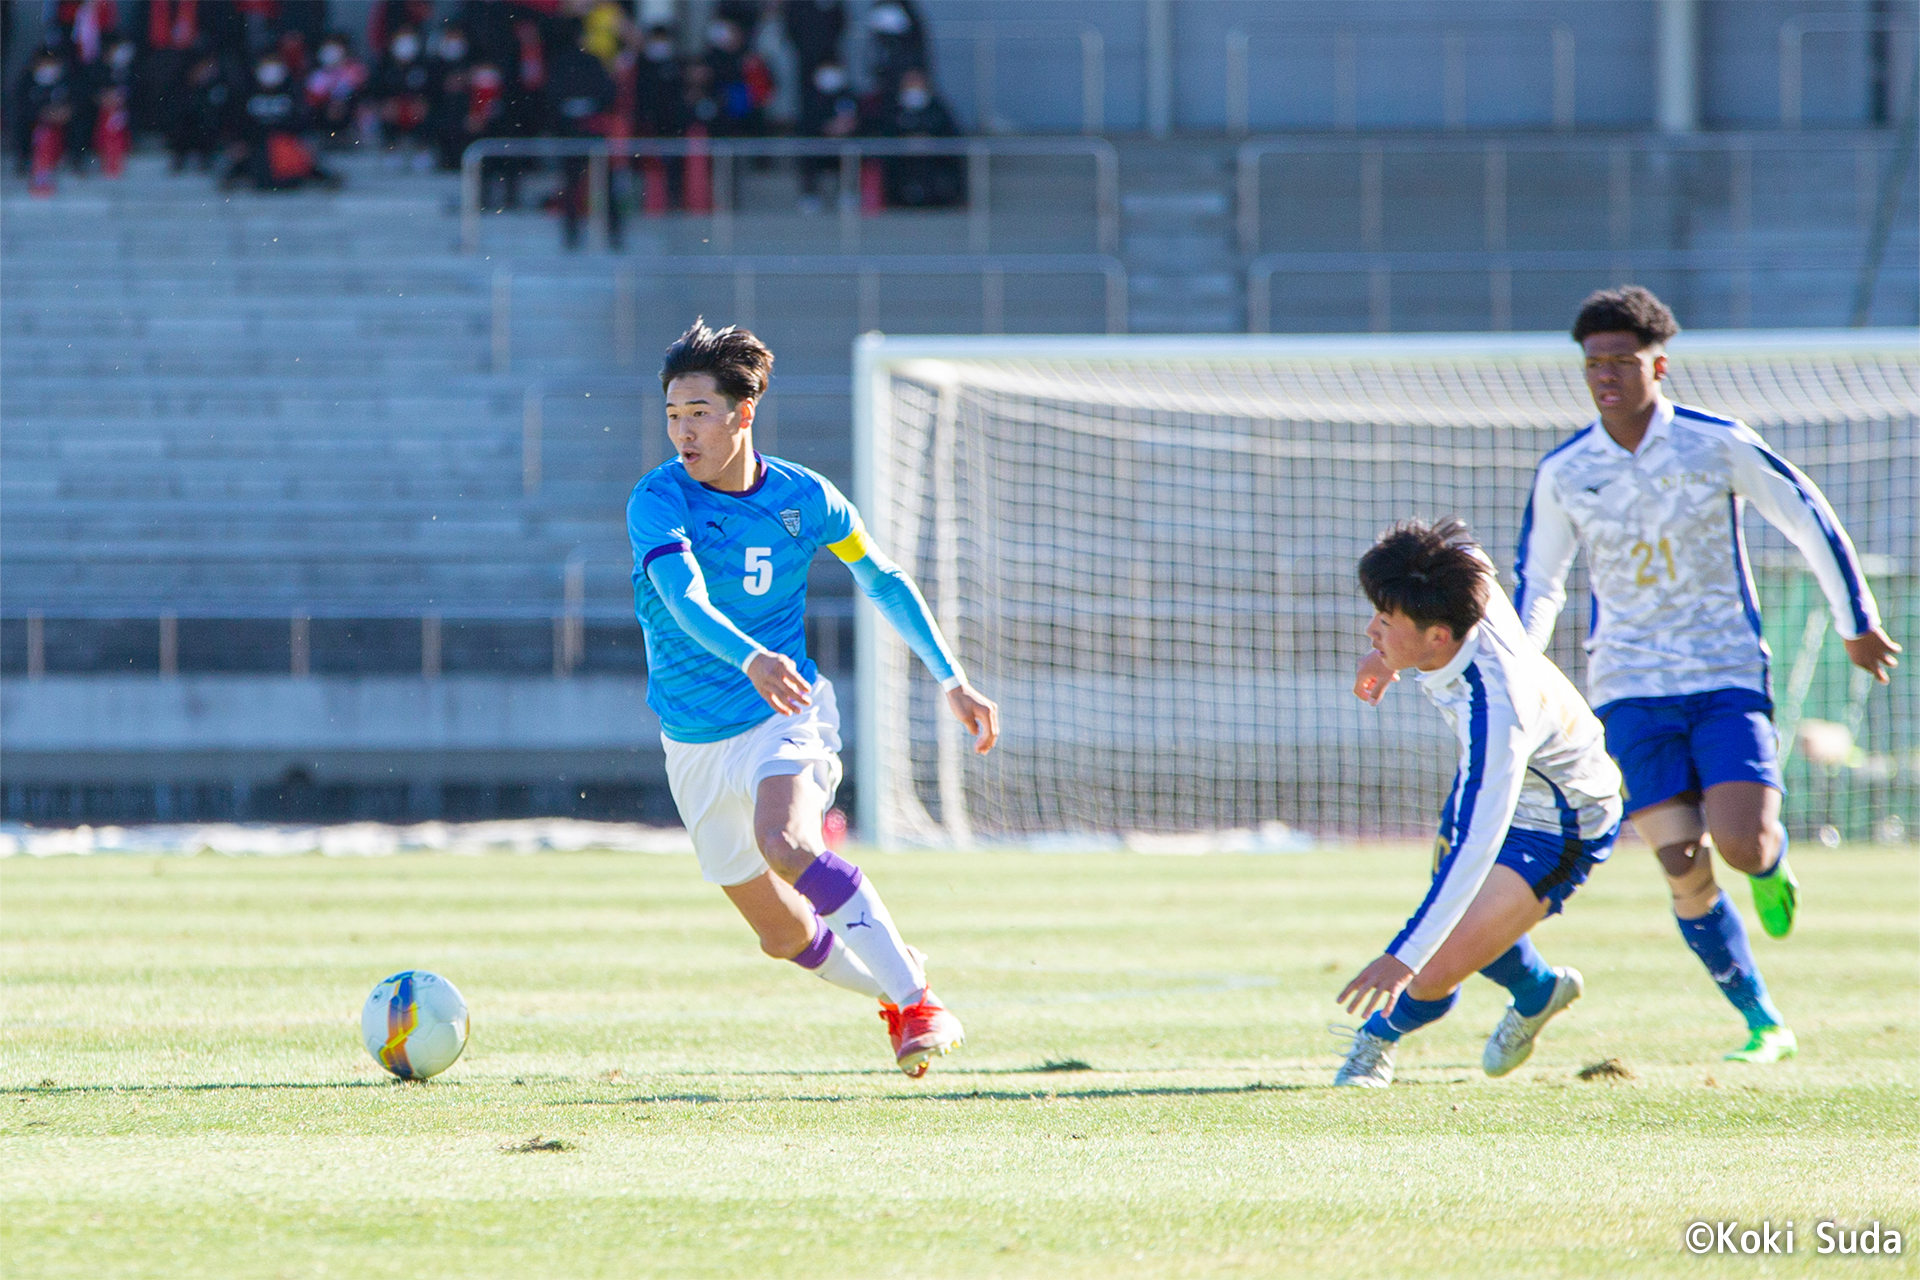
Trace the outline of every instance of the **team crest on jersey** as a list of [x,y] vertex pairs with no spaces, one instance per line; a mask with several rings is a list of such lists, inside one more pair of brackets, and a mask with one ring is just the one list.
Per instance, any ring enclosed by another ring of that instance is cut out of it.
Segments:
[[783,525],[790,536],[798,537],[801,527],[802,514],[800,510],[791,508],[780,511],[779,515]]

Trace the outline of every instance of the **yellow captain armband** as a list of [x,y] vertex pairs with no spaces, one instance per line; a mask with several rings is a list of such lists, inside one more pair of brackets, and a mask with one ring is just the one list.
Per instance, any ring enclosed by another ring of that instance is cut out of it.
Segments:
[[845,563],[852,564],[870,555],[872,548],[864,528],[857,525],[846,538],[828,545],[828,550]]

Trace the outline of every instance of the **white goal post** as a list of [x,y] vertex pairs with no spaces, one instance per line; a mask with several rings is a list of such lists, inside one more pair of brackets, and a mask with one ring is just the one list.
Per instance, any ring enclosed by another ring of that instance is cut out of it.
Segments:
[[[1593,417],[1576,346],[1557,333],[1406,336],[861,337],[854,351],[855,498],[877,543],[915,576],[977,687],[1003,705],[1006,733],[991,757],[972,756],[935,683],[868,603],[857,608],[856,779],[862,837],[881,847],[1279,848],[1309,836],[1406,837],[1428,832],[1453,772],[1453,746],[1439,718],[1402,686],[1375,712],[1349,694],[1368,610],[1354,580],[1355,559],[1392,520],[1458,513],[1474,527],[1507,582],[1534,469],[1541,456]],[[1823,486],[1864,556],[1895,637],[1915,641],[1912,580],[1920,553],[1920,341],[1913,330],[1685,332],[1671,345],[1673,398],[1745,420]],[[1860,783],[1867,821],[1916,820],[1915,672],[1877,696],[1841,681],[1838,710],[1822,703],[1822,633],[1791,546],[1756,518],[1746,524],[1776,650],[1776,695],[1783,723],[1816,712],[1845,718],[1867,757],[1894,762]],[[1584,680],[1585,589],[1578,569],[1551,653],[1577,682]]]

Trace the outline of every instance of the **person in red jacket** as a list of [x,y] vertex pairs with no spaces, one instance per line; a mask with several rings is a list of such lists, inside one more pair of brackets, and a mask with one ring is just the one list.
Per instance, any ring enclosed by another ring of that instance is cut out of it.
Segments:
[[357,106],[369,78],[368,67],[354,55],[347,34],[334,31],[323,39],[316,53],[316,65],[307,75],[305,85],[305,105],[312,128],[325,134],[331,145],[342,145],[350,141]]

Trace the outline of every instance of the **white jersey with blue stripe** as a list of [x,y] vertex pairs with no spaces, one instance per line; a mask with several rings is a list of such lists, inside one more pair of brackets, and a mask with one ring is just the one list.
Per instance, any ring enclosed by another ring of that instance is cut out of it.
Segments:
[[1416,683],[1452,726],[1461,749],[1456,778],[1442,814],[1433,884],[1416,913],[1386,950],[1418,973],[1459,922],[1488,875],[1511,828],[1549,833],[1569,842],[1596,840],[1614,830],[1622,817],[1621,774],[1605,749],[1603,727],[1568,678],[1530,642],[1488,563],[1488,611],[1447,666],[1418,675]]
[[1737,687],[1769,694],[1769,660],[1742,529],[1742,512],[1749,503],[1803,552],[1828,600],[1841,636],[1854,638],[1879,626],[1878,612],[1851,542],[1818,487],[1743,423],[1661,399],[1637,452],[1627,452],[1596,421],[1546,456],[1539,466],[1518,544],[1515,605],[1530,638],[1544,648],[1565,600],[1565,579],[1579,546],[1586,548],[1593,605],[1588,693],[1595,707],[1625,698],[1668,697]]

